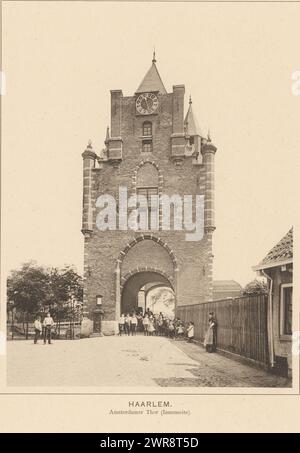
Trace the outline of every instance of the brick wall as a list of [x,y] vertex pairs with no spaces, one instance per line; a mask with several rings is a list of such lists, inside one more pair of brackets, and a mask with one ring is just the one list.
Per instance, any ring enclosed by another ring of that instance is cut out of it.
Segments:
[[[127,187],[129,195],[135,192],[138,169],[142,167],[144,162],[152,162],[158,173],[160,192],[169,195],[178,194],[182,196],[186,194],[193,195],[205,193],[206,181],[206,168],[204,164],[195,165],[193,157],[185,157],[179,164],[171,159],[171,137],[175,120],[178,128],[178,118],[173,118],[178,114],[182,115],[182,109],[177,102],[183,102],[182,91],[175,103],[177,112],[173,112],[173,93],[159,96],[159,106],[157,115],[137,116],[135,112],[135,97],[125,97],[119,92],[112,92],[112,132],[122,137],[122,160],[117,164],[111,165],[109,161],[103,161],[98,169],[92,169],[90,181],[86,178],[86,194],[91,193],[88,207],[92,212],[93,223],[90,231],[85,234],[85,262],[84,277],[85,283],[84,300],[90,315],[92,314],[97,294],[102,294],[106,320],[114,320],[116,316],[116,300],[118,290],[116,283],[116,267],[119,259],[120,271],[120,278],[132,270],[147,266],[160,270],[173,278],[176,283],[175,291],[178,305],[186,305],[200,303],[212,299],[212,231],[208,231],[202,240],[197,242],[186,242],[184,231],[157,231],[152,233],[157,240],[145,239],[126,250],[127,244],[142,234],[131,231],[99,231],[95,225],[97,212],[95,205],[97,197],[102,194],[110,194],[118,199],[119,186]],[[152,121],[153,137],[153,149],[151,153],[143,154],[142,149],[142,127],[145,120]],[[89,168],[84,176],[91,174]],[[213,165],[209,159],[210,171]],[[84,206],[84,216],[88,206]],[[176,263],[172,258],[172,254],[176,259]],[[120,255],[123,250],[127,251]]]

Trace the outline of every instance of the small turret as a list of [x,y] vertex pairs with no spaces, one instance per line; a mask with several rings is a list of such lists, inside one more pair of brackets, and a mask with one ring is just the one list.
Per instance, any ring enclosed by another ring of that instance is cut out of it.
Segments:
[[82,225],[82,230],[81,230],[84,235],[92,233],[93,229],[93,221],[92,198],[92,170],[95,166],[95,164],[97,157],[93,149],[91,140],[89,140],[88,144],[85,150],[82,154],[83,162],[83,202]]
[[186,150],[187,155],[192,155],[195,159],[194,164],[201,164],[201,141],[202,133],[199,126],[196,118],[193,111],[192,104],[192,99],[190,95],[189,102],[189,107],[184,122],[184,127],[187,145]]

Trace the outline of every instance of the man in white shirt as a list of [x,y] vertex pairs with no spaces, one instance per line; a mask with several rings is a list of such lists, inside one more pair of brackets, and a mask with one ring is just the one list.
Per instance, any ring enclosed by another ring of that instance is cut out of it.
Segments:
[[125,317],[123,313],[119,319],[119,336],[121,336],[124,331],[125,319]]
[[48,339],[48,344],[51,344],[51,331],[52,327],[54,324],[53,318],[52,318],[50,313],[47,313],[47,315],[44,319],[43,323],[44,331],[44,345]]
[[131,318],[131,335],[136,335],[137,325],[138,321],[136,316],[134,312]]
[[42,327],[41,318],[40,316],[37,316],[34,322],[35,335],[34,338],[34,344],[37,344],[39,338],[42,331]]

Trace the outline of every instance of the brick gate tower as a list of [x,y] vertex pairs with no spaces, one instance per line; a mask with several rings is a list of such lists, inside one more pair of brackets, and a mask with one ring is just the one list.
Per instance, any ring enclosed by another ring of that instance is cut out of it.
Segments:
[[[84,305],[85,315],[94,321],[94,331],[109,334],[116,333],[120,313],[136,310],[140,289],[150,284],[163,285],[172,289],[175,296],[175,306],[196,304],[212,300],[212,235],[215,228],[214,219],[214,159],[216,148],[209,137],[205,138],[199,128],[193,112],[191,98],[186,116],[184,117],[185,85],[175,85],[172,92],[167,92],[159,75],[154,54],[151,66],[135,93],[125,97],[121,90],[111,90],[111,124],[107,131],[104,150],[97,156],[90,142],[83,154],[83,199],[82,232],[84,236]],[[105,194],[116,199],[117,226],[123,211],[119,203],[119,187],[127,188],[128,195],[144,195],[147,200],[153,195],[181,195],[204,195],[204,235],[200,241],[186,241],[186,230],[162,229],[162,215],[161,206],[157,207],[158,225],[152,230],[152,224],[138,231],[121,227],[104,231],[97,227],[98,197]]]

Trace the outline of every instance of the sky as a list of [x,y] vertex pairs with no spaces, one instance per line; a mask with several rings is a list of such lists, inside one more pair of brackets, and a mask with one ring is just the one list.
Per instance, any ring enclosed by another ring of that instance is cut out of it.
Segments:
[[158,69],[168,93],[175,84],[186,84],[186,110],[190,93],[193,100],[193,110],[204,133],[209,129],[213,140],[218,149],[215,160],[216,166],[216,230],[214,234],[214,279],[233,279],[244,285],[256,276],[252,269],[294,224],[298,203],[300,97],[293,96],[291,91],[292,73],[300,69],[299,47],[300,37],[300,4],[141,3],[69,2],[3,2],[3,69],[6,75],[6,93],[3,98],[2,125],[2,263],[7,271],[20,266],[24,261],[35,260],[41,265],[58,266],[74,264],[81,273],[83,262],[83,238],[81,231],[82,187],[82,154],[90,138],[97,153],[103,148],[106,128],[110,121],[110,89],[122,89],[125,95],[133,95],[151,64],[153,47],[155,46]]

